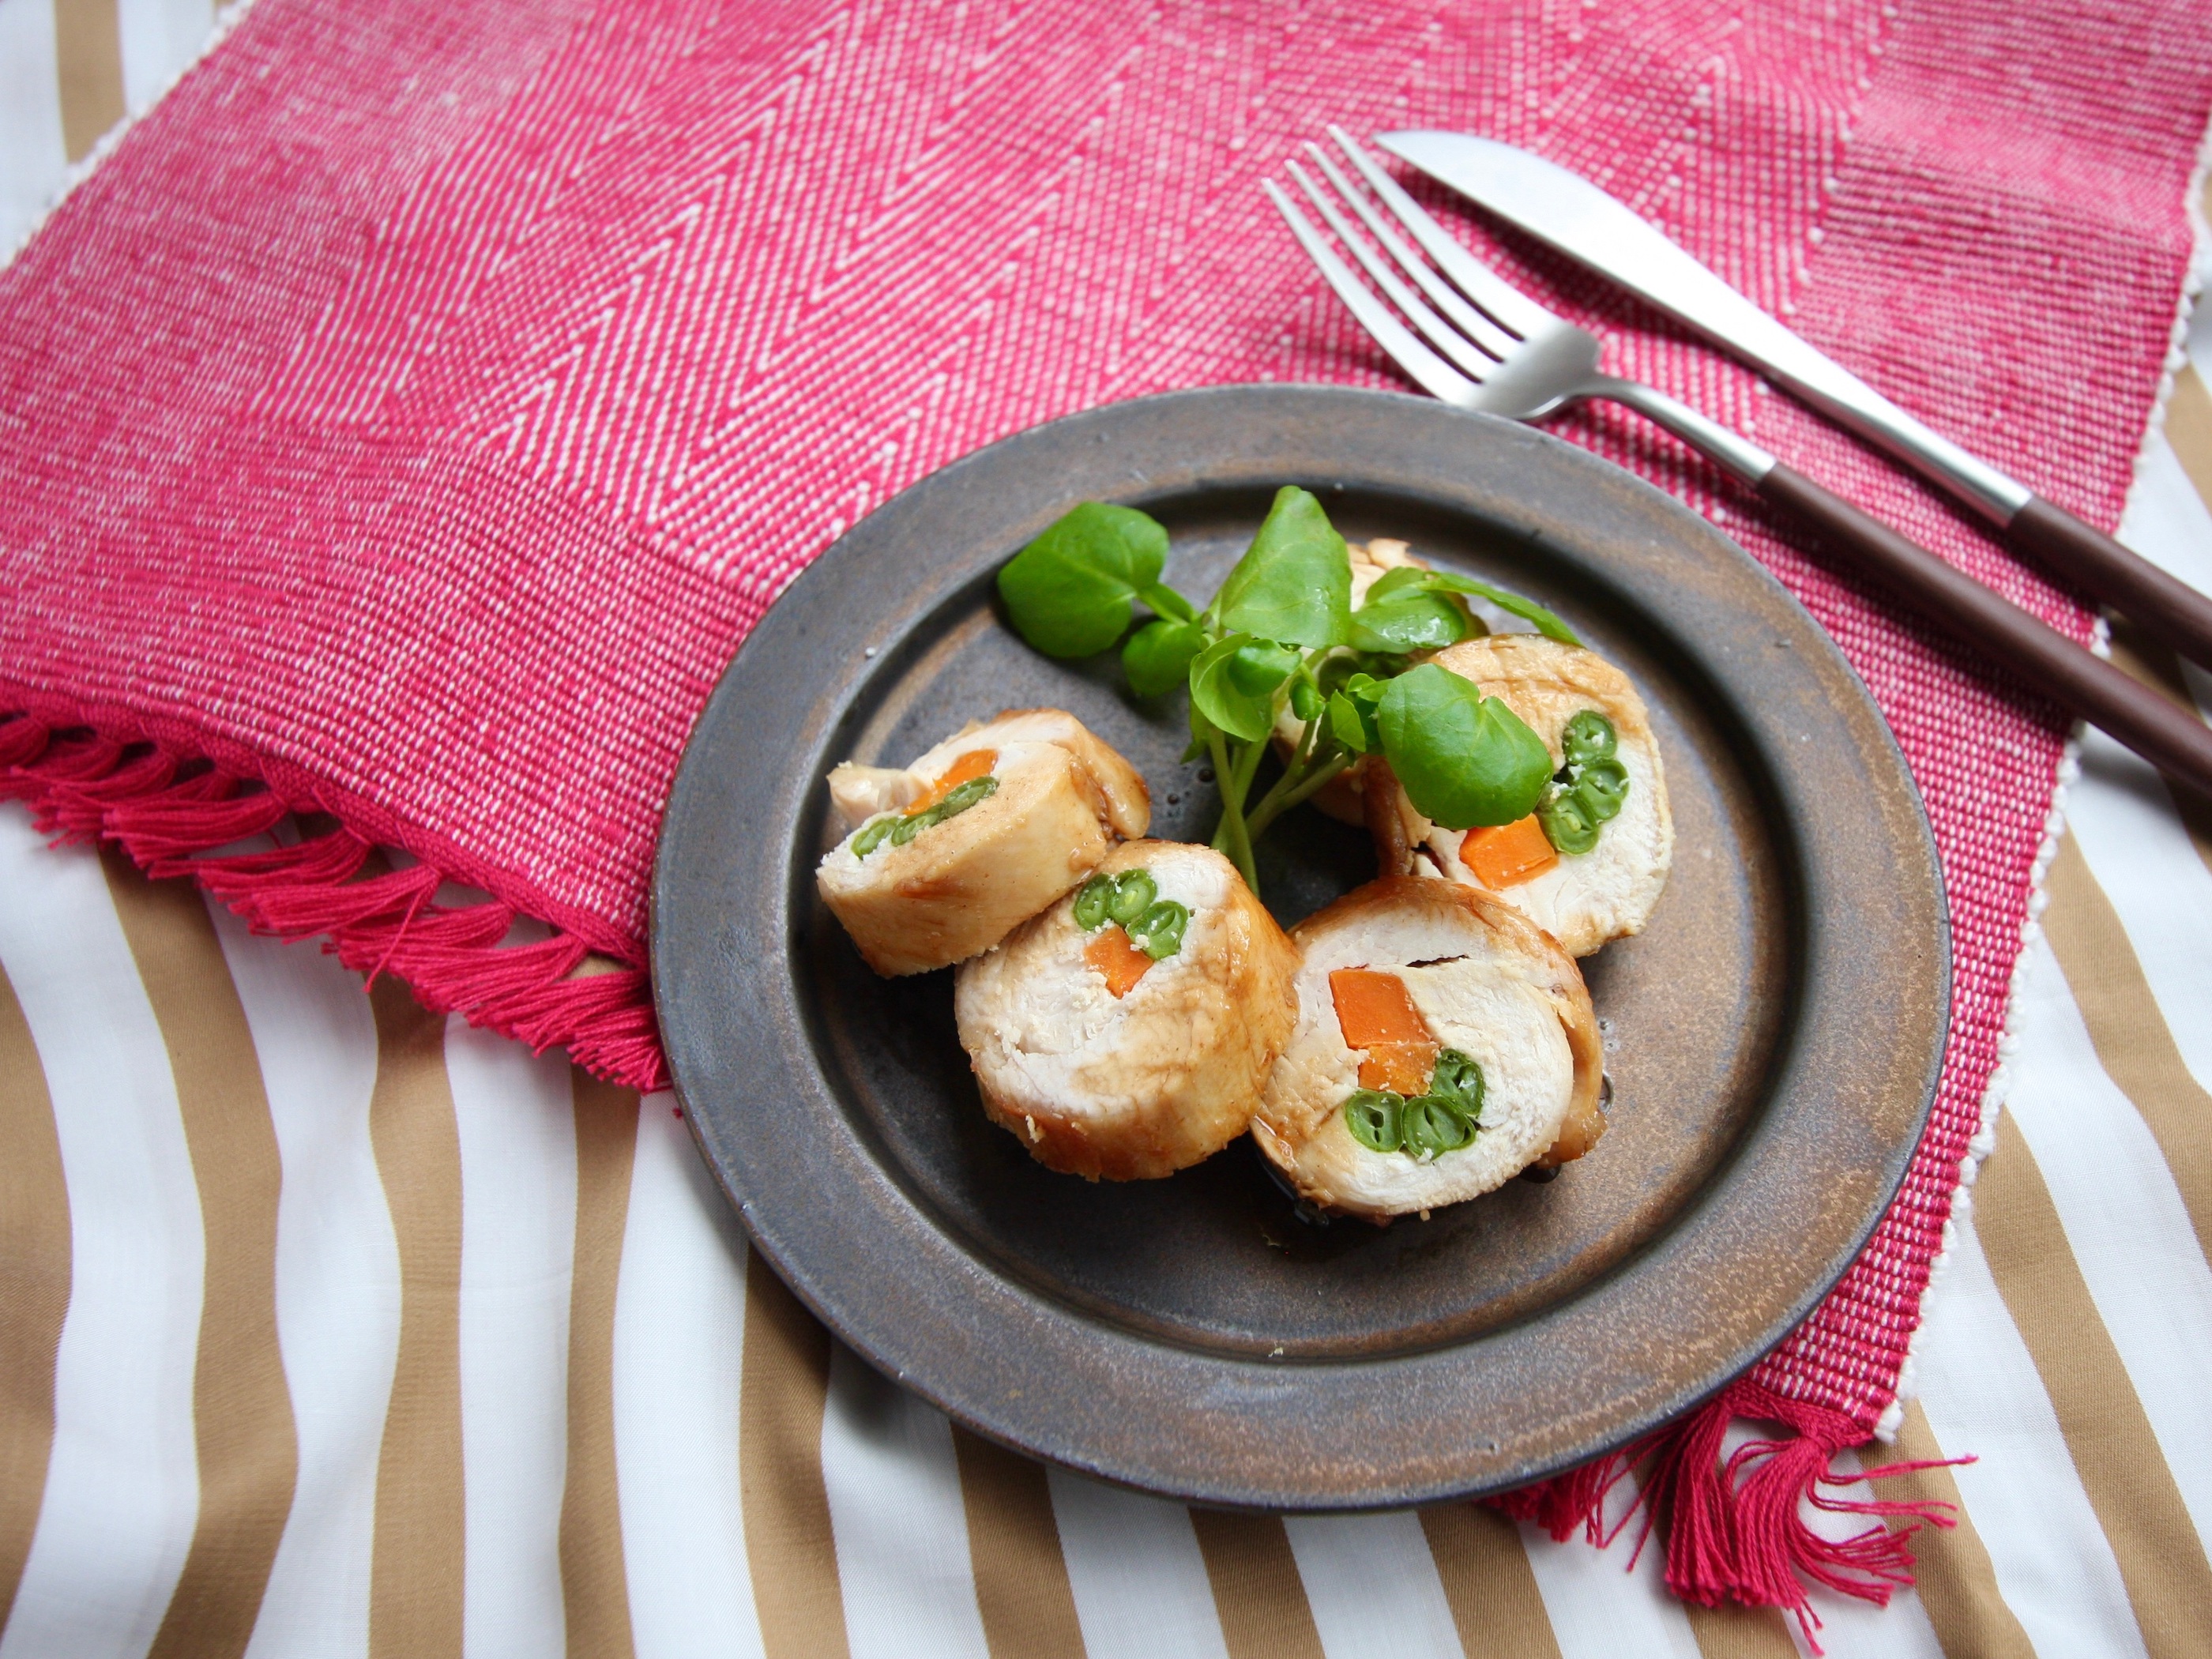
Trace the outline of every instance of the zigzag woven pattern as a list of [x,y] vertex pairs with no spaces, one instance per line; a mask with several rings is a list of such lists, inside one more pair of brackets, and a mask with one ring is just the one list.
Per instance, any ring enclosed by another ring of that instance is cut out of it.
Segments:
[[[642,1084],[659,1075],[641,975],[569,978],[586,950],[641,967],[647,875],[660,811],[688,726],[744,633],[809,557],[894,491],[981,442],[1102,401],[1178,386],[1260,379],[1395,382],[1281,235],[1255,184],[1323,124],[1452,126],[1529,144],[1597,179],[1901,401],[2091,520],[2114,522],[2158,380],[2189,246],[2179,203],[2212,89],[2202,11],[2179,0],[2095,12],[2054,0],[1777,0],[1741,13],[1668,0],[1099,5],[1095,0],[825,0],[726,7],[659,0],[331,8],[264,0],[0,274],[0,767],[62,829],[117,837],[144,862],[198,873],[273,930],[328,933],[359,966],[397,970],[471,1015]],[[1948,870],[1957,939],[1957,1024],[1936,1118],[1905,1191],[1859,1266],[1758,1379],[1869,1430],[1889,1400],[1991,1069],[2061,740],[2057,720],[1820,563],[1707,471],[1624,418],[1599,414],[1562,428],[1711,512],[1786,580],[1842,642],[1889,715],[1926,793]],[[1505,263],[1612,336],[1612,363],[1742,428],[2079,637],[2088,617],[1882,463],[1589,281],[1509,246]],[[216,848],[269,825],[270,804],[336,818],[252,869]],[[501,968],[492,948],[516,914],[558,929],[550,953]],[[372,845],[410,854],[428,872],[350,883]],[[434,898],[448,878],[495,896],[485,918]]]

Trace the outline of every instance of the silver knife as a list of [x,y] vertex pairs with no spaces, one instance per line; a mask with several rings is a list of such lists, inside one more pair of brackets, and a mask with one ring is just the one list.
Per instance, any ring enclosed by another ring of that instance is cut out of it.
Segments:
[[2063,575],[2110,602],[2183,655],[2212,668],[2212,600],[1921,422],[1755,305],[1621,202],[1568,169],[1512,146],[1474,136],[1433,131],[1383,133],[1376,142],[1413,166],[1713,339],[1841,424],[1904,461],[1979,511]]

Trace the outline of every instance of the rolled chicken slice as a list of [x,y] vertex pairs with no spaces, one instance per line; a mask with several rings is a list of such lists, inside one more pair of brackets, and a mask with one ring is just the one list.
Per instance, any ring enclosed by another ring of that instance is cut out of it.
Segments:
[[1115,848],[1082,887],[956,972],[954,1001],[960,1041],[970,1057],[987,1114],[1048,1168],[1097,1180],[1161,1177],[1205,1158],[1247,1130],[1269,1068],[1292,1030],[1297,955],[1290,941],[1226,860],[1206,847],[1137,840]]
[[1140,775],[1117,753],[1063,710],[1037,709],[1009,712],[989,722],[974,723],[901,769],[841,765],[830,776],[833,802],[854,827],[817,866],[817,889],[873,970],[888,977],[947,967],[987,950],[1082,881],[1124,836],[1142,836],[1149,822],[1149,796]]
[[1304,962],[1295,979],[1297,1025],[1269,1076],[1251,1131],[1261,1149],[1307,1200],[1324,1208],[1377,1218],[1431,1210],[1490,1192],[1530,1165],[1553,1167],[1587,1153],[1601,1134],[1602,1048],[1590,1000],[1575,963],[1553,939],[1493,896],[1462,884],[1395,876],[1357,889],[1292,930]]
[[1462,641],[1439,653],[1431,660],[1502,700],[1545,741],[1557,774],[1538,812],[1514,825],[1454,831],[1420,815],[1378,757],[1363,763],[1364,805],[1383,873],[1443,877],[1489,890],[1554,937],[1574,957],[1588,956],[1609,940],[1641,933],[1663,891],[1671,862],[1674,833],[1661,755],[1644,702],[1625,674],[1593,652],[1535,635],[1504,634]]

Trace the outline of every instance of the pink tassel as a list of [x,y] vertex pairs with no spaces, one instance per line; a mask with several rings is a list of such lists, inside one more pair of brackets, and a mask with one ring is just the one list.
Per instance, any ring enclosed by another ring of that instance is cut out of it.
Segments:
[[322,936],[325,949],[371,979],[387,971],[404,980],[431,1012],[455,1012],[541,1051],[559,1043],[593,1074],[647,1092],[669,1086],[647,975],[634,969],[571,979],[589,950],[582,940],[566,934],[523,946],[503,946],[518,913],[501,902],[446,907],[432,902],[447,877],[428,864],[362,877],[374,844],[346,827],[259,852],[209,856],[206,851],[270,832],[295,811],[325,812],[322,802],[285,799],[259,782],[224,771],[189,753],[81,730],[58,739],[44,723],[22,714],[0,719],[0,798],[27,800],[43,830],[64,839],[113,842],[155,878],[189,875],[245,918],[255,931],[288,939]]
[[[1835,1455],[1870,1437],[1854,1419],[1834,1409],[1792,1399],[1744,1377],[1685,1417],[1619,1452],[1537,1485],[1487,1500],[1504,1514],[1537,1522],[1562,1543],[1579,1528],[1592,1543],[1610,1543],[1639,1506],[1645,1513],[1638,1552],[1656,1517],[1665,1517],[1668,1585],[1681,1599],[1711,1607],[1724,1600],[1787,1609],[1797,1618],[1814,1653],[1820,1652],[1808,1583],[1885,1607],[1894,1590],[1913,1583],[1911,1536],[1923,1524],[1956,1525],[1948,1503],[1837,1498],[1820,1489],[1940,1465],[1923,1462],[1896,1463],[1842,1477],[1830,1473]],[[1873,1516],[1877,1523],[1844,1540],[1826,1539],[1806,1524],[1802,1506],[1808,1501],[1820,1510]],[[1621,1478],[1642,1464],[1643,1486],[1626,1514],[1608,1528],[1604,1518],[1607,1498]],[[1735,1419],[1778,1424],[1783,1434],[1747,1443],[1723,1461],[1725,1435]],[[1911,1523],[1893,1532],[1883,1522],[1908,1516]]]
[[31,763],[46,747],[50,734],[47,727],[27,715],[17,715],[0,724],[0,773]]

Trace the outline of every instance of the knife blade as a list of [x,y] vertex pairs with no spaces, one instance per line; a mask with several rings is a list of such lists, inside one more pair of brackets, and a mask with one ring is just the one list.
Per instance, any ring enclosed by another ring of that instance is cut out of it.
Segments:
[[1434,131],[1403,131],[1380,135],[1376,142],[1409,164],[1705,335],[1857,434],[1909,465],[1970,505],[2087,591],[2109,600],[2182,654],[2212,668],[2212,600],[1932,429],[1763,310],[1620,201],[1569,169],[1509,144],[1470,135]]

